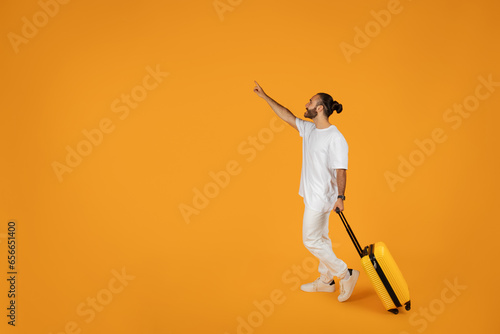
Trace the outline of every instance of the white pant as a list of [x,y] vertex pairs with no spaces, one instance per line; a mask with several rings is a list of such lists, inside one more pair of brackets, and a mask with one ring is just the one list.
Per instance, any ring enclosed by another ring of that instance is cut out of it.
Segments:
[[337,258],[332,249],[332,243],[329,237],[329,220],[330,212],[322,213],[305,207],[303,221],[303,242],[306,248],[320,261],[318,270],[321,275],[321,280],[325,282],[329,282],[335,277],[342,279],[346,273],[348,268],[346,264],[342,260]]

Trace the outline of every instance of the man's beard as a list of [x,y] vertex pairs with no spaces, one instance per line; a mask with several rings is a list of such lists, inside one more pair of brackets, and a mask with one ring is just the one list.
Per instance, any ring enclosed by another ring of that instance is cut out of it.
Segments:
[[317,115],[318,114],[315,109],[308,109],[306,108],[307,111],[304,113],[304,117],[312,119],[314,119]]

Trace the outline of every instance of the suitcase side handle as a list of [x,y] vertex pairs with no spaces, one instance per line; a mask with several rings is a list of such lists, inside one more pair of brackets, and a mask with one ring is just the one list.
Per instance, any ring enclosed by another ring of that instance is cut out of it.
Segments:
[[346,219],[343,213],[338,209],[340,208],[336,208],[336,212],[339,216],[342,221],[344,226],[356,249],[358,253],[361,258],[363,257],[363,252],[361,247],[351,228]]

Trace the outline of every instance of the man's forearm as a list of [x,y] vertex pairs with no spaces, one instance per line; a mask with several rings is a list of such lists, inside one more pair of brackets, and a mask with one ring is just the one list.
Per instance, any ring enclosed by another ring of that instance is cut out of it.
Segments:
[[263,98],[270,106],[273,110],[282,120],[286,120],[286,117],[290,115],[294,116],[288,109],[281,105],[273,99],[267,95]]
[[337,185],[338,191],[338,195],[345,195],[346,179],[346,170],[344,169],[337,169],[336,172]]

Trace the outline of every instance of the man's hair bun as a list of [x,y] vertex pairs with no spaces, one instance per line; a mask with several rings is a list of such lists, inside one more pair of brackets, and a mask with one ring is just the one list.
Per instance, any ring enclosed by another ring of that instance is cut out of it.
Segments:
[[341,104],[336,101],[334,101],[333,107],[332,109],[338,113],[341,113],[343,109],[343,108],[342,104]]

